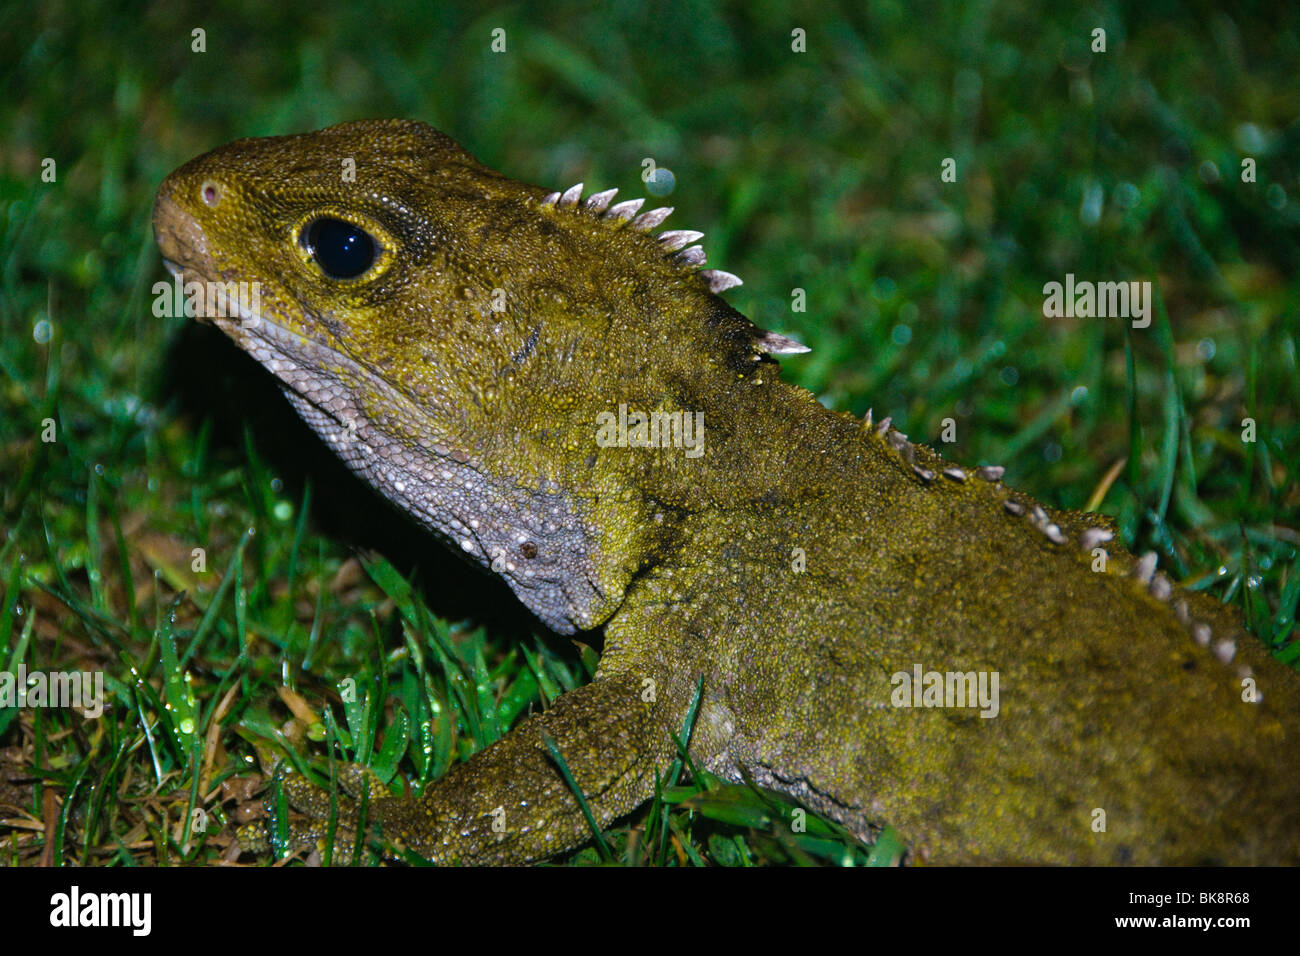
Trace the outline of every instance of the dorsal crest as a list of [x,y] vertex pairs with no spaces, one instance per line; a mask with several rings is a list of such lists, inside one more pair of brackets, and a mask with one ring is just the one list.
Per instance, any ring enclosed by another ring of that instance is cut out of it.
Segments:
[[[661,207],[640,213],[644,200],[639,198],[611,204],[618,191],[616,187],[592,194],[583,200],[584,183],[580,182],[565,190],[548,193],[540,202],[541,207],[569,210],[601,220],[612,228],[627,228],[648,233],[660,226],[673,211],[673,207]],[[707,259],[703,246],[698,243],[704,234],[694,230],[676,229],[662,231],[655,236],[663,251],[683,271],[696,274],[706,282],[710,291],[716,295],[743,284],[738,276],[720,269],[704,269]],[[811,350],[788,336],[756,328],[753,346],[760,352],[774,355],[803,353]]]

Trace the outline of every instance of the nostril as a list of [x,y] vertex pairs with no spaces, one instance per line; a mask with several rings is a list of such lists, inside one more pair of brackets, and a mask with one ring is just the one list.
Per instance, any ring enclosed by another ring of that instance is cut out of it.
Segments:
[[210,181],[205,181],[201,186],[201,195],[204,203],[210,206],[215,206],[219,202],[220,196],[220,188],[217,183]]

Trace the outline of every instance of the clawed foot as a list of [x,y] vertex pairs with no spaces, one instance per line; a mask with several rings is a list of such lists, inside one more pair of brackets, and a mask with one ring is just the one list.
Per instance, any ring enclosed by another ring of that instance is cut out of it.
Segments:
[[[273,800],[268,801],[269,816],[265,820],[243,826],[237,832],[239,847],[246,852],[264,853],[273,848],[278,859],[303,853],[309,861],[318,862],[328,860],[334,865],[350,865],[357,847],[357,831],[364,810],[367,823],[382,822],[389,816],[388,807],[403,802],[389,796],[384,783],[370,769],[351,763],[338,773],[339,794],[318,786],[294,771],[278,771],[275,778],[280,782],[288,805],[294,813],[282,822]],[[333,830],[331,835],[331,817],[335,812]]]

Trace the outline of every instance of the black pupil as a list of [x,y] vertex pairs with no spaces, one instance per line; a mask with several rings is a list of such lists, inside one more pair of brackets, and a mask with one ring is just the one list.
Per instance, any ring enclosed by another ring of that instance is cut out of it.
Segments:
[[310,223],[305,230],[305,245],[308,252],[327,276],[337,279],[351,279],[361,275],[369,269],[376,257],[376,244],[369,234],[351,223],[336,218],[321,218]]

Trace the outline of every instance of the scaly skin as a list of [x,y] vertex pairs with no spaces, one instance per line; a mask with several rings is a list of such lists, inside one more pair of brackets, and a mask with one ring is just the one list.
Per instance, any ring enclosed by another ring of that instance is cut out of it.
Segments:
[[[649,799],[701,676],[705,691],[691,746],[696,761],[732,781],[746,769],[761,783],[790,793],[869,839],[884,822],[898,827],[916,860],[940,862],[1295,862],[1300,854],[1300,682],[1215,602],[1182,592],[1116,544],[1105,518],[1042,508],[1000,482],[1000,471],[957,468],[887,426],[823,409],[807,392],[781,381],[772,353],[795,345],[757,329],[710,290],[728,282],[647,232],[648,222],[613,218],[487,170],[442,134],[418,123],[372,120],[298,136],[237,141],[186,164],[161,185],[153,222],[163,256],[188,279],[261,282],[260,314],[214,321],[274,373],[301,414],[357,472],[412,516],[506,580],[538,617],[562,633],[604,627],[605,647],[597,677],[430,786],[419,803],[380,798],[371,807],[393,838],[436,861],[498,863],[540,859],[583,842],[589,829],[541,742],[543,728],[555,741],[602,825]],[[1001,711],[989,720],[970,709],[891,706],[892,674],[922,670],[998,672]],[[679,448],[607,447],[597,441],[597,415],[628,409],[704,412],[705,453],[692,457]],[[324,215],[345,219],[373,236],[380,251],[374,267],[356,279],[332,279],[299,240],[304,224]],[[321,797],[298,785],[295,799],[319,811]]]

